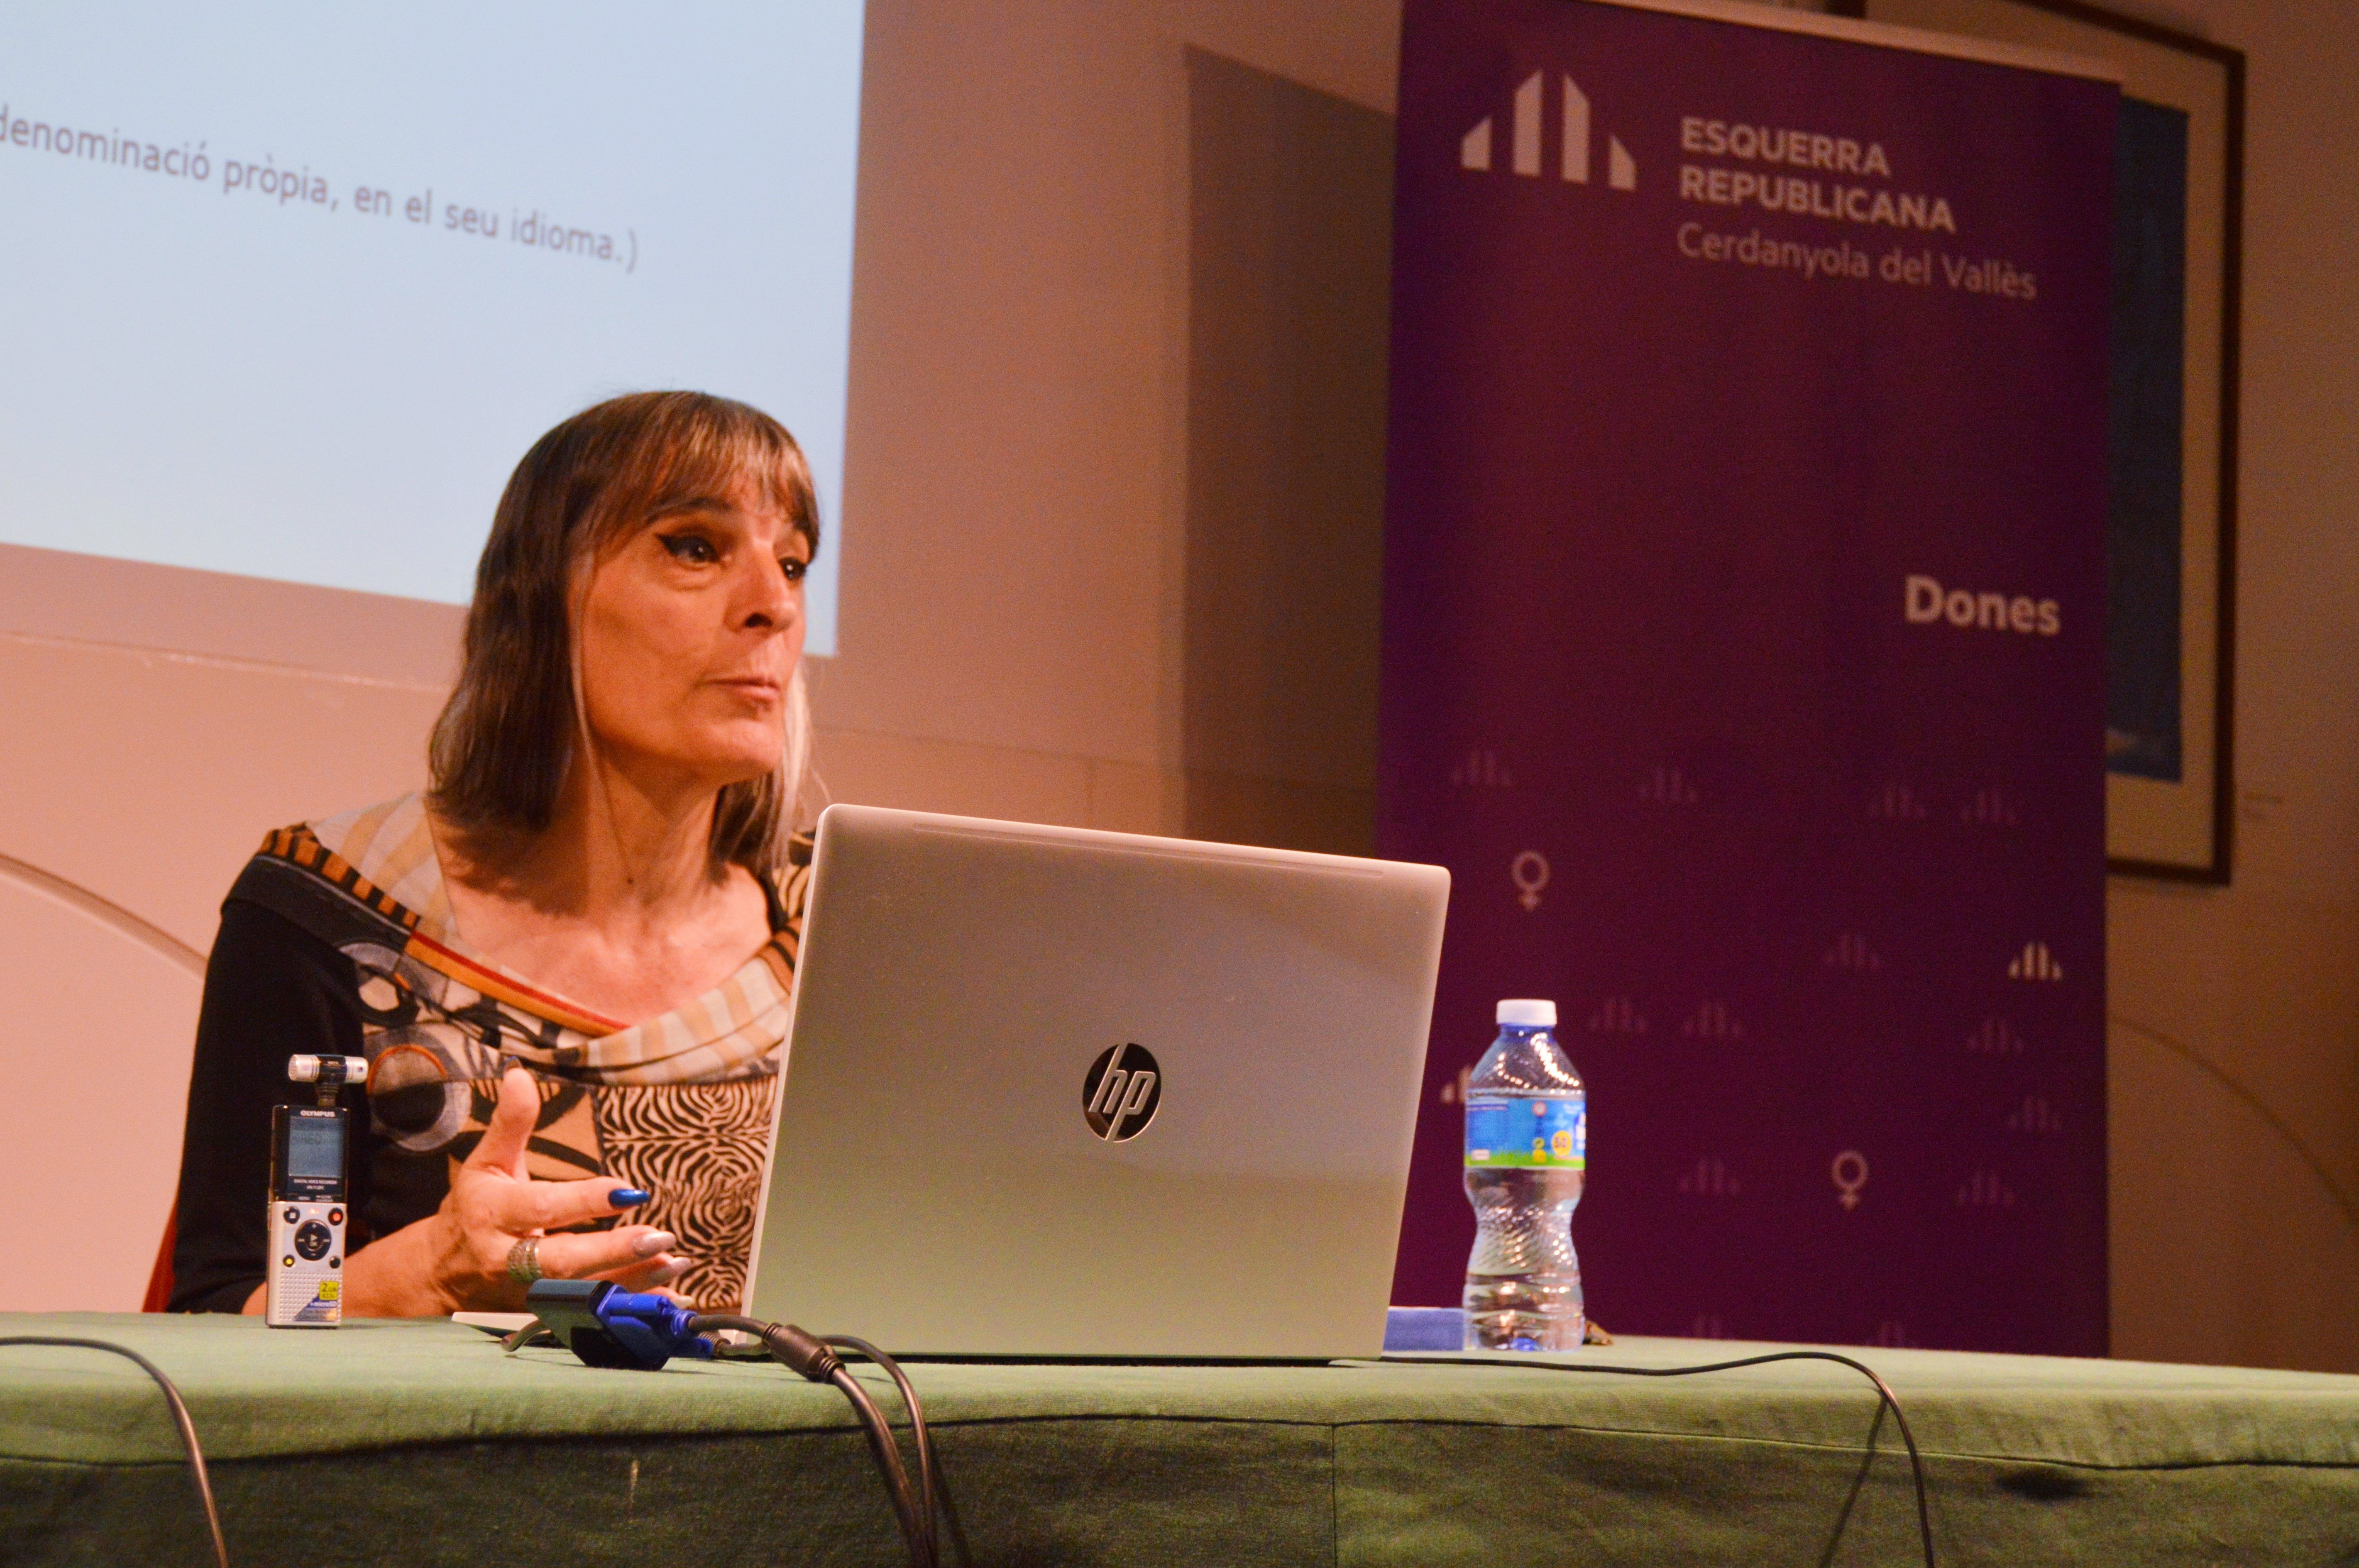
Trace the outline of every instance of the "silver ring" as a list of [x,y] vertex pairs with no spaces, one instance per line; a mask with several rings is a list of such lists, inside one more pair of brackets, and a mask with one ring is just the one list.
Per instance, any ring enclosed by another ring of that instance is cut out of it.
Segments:
[[529,1236],[519,1238],[512,1246],[506,1258],[506,1271],[510,1278],[528,1286],[545,1277],[538,1257],[540,1237]]

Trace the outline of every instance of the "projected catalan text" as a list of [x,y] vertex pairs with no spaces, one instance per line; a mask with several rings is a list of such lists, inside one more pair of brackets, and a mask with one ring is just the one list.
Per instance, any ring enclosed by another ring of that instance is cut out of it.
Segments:
[[613,264],[625,275],[636,272],[640,242],[635,226],[585,225],[528,204],[438,199],[431,184],[407,192],[364,181],[339,180],[306,163],[282,163],[270,153],[256,158],[214,154],[207,138],[153,141],[125,134],[116,126],[93,130],[92,121],[50,120],[19,114],[10,102],[0,100],[0,150],[67,161],[97,176],[114,173],[158,175],[158,191],[191,187],[208,189],[258,211],[285,209],[388,220],[397,219],[410,230],[508,244],[549,256]]

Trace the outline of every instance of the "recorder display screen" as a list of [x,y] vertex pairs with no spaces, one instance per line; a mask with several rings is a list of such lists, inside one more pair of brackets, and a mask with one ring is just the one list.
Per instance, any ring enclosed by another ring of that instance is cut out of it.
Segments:
[[290,1117],[287,1127],[286,1173],[289,1180],[339,1181],[342,1179],[343,1129],[342,1120],[325,1117]]

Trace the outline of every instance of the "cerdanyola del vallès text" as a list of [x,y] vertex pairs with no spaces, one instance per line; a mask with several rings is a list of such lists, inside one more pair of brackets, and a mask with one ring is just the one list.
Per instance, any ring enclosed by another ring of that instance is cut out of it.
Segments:
[[[1958,234],[1955,213],[1945,196],[1862,183],[1892,179],[1890,158],[1876,141],[1692,115],[1680,118],[1680,149],[1723,163],[1682,162],[1677,185],[1681,201],[1922,233]],[[1682,256],[1694,259],[1798,271],[1807,279],[1821,276],[1925,287],[1940,281],[1951,289],[2027,303],[2038,298],[2037,275],[2006,258],[1962,256],[1927,246],[1897,245],[1875,256],[1844,239],[1832,244],[1807,242],[1765,233],[1757,225],[1741,233],[1718,231],[1692,219],[1680,226],[1674,238]]]

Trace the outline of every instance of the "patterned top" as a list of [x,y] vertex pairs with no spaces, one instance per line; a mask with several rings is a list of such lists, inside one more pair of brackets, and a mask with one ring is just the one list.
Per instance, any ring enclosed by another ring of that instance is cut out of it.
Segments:
[[708,1310],[733,1310],[741,1303],[776,1095],[810,867],[810,841],[797,839],[782,885],[766,884],[773,936],[720,985],[664,1015],[630,1025],[601,1015],[463,948],[458,937],[421,796],[413,794],[364,810],[272,833],[241,876],[230,898],[260,906],[325,942],[350,964],[349,1008],[358,1016],[360,1049],[368,1060],[370,1172],[377,1234],[434,1211],[487,1126],[506,1063],[522,1063],[539,1079],[544,1105],[526,1156],[530,1175],[549,1181],[611,1175],[655,1194],[627,1218],[674,1232],[689,1267],[675,1287]]

